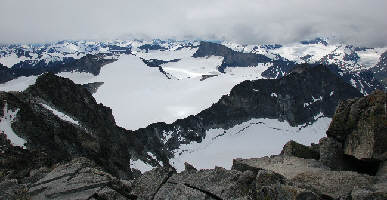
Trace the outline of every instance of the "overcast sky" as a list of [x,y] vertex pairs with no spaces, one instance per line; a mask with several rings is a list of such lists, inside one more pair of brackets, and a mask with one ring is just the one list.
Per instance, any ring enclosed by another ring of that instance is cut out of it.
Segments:
[[34,42],[51,41],[67,39],[98,39],[129,38],[148,39],[155,38],[219,40],[231,40],[247,44],[256,43],[287,43],[322,36],[334,37],[340,41],[367,46],[387,46],[387,0],[226,0],[114,0],[0,0],[0,42]]

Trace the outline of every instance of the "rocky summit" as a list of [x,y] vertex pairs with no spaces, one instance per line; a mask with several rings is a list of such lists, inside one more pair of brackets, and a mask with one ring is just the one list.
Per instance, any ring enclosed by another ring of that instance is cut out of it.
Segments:
[[[111,109],[97,103],[88,90],[82,86],[75,84],[70,80],[48,73],[39,77],[33,85],[23,92],[14,92],[10,93],[0,92],[1,105],[4,123],[13,130],[24,142],[15,147],[6,139],[2,144],[4,149],[2,154],[3,170],[12,170],[16,165],[28,171],[32,168],[50,166],[57,163],[68,161],[81,155],[93,161],[110,173],[116,176],[128,178],[132,176],[130,168],[130,159],[135,155],[138,159],[146,155],[142,151],[151,152],[143,142],[144,138],[137,138],[135,134],[131,132],[116,126]],[[158,157],[162,160],[162,147],[156,149]],[[15,148],[20,148],[21,152],[17,152]],[[11,122],[8,118],[13,118]]]
[[[175,122],[190,128],[190,123],[208,116],[208,123],[197,127],[211,126],[222,121],[226,124],[239,121],[255,115],[280,116],[291,124],[299,124],[310,118],[313,114],[296,114],[305,109],[304,104],[297,99],[305,98],[302,91],[315,91],[322,95],[322,99],[331,99],[310,108],[308,112],[313,113],[320,111],[327,115],[332,114],[333,119],[325,137],[316,144],[306,146],[290,140],[284,147],[281,154],[268,157],[243,159],[235,158],[231,169],[220,168],[196,170],[190,163],[185,163],[185,171],[177,172],[169,163],[170,152],[162,139],[140,131],[128,131],[117,126],[109,108],[97,103],[85,86],[75,84],[70,80],[47,73],[37,79],[36,83],[23,92],[1,92],[2,126],[8,125],[16,135],[0,133],[0,199],[85,199],[100,200],[123,199],[212,199],[216,200],[237,199],[296,199],[303,200],[324,199],[383,200],[387,198],[387,136],[386,93],[380,90],[364,97],[355,89],[343,83],[327,69],[321,66],[312,68],[300,66],[284,77],[278,80],[269,80],[247,81],[238,85],[211,108],[196,116]],[[142,174],[129,167],[133,157],[152,164],[155,168]],[[343,98],[335,111],[331,106]],[[302,80],[307,80],[314,76],[307,86]],[[290,90],[287,85],[297,88],[297,91]],[[265,84],[270,84],[273,90],[268,90]],[[335,82],[342,87],[335,87]],[[275,105],[268,108],[264,105]],[[270,110],[278,109],[275,113]]]

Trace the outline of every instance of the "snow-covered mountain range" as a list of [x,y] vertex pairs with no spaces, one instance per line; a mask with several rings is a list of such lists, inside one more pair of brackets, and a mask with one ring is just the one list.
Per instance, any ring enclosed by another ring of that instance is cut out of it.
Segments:
[[[225,73],[244,76],[251,76],[269,78],[280,78],[290,70],[296,64],[302,63],[331,65],[332,69],[364,94],[368,94],[376,88],[384,87],[380,84],[381,78],[376,78],[380,70],[381,55],[386,52],[387,48],[378,48],[356,47],[352,45],[337,43],[330,43],[328,39],[317,38],[313,40],[284,45],[275,44],[269,45],[244,45],[232,42],[213,42],[161,40],[144,41],[138,40],[86,41],[61,41],[56,43],[40,44],[16,44],[0,46],[0,58],[1,70],[0,83],[5,82],[21,76],[37,75],[45,71],[61,72],[68,71],[90,72],[94,75],[99,75],[99,70],[82,69],[82,67],[70,67],[75,60],[79,60],[87,55],[95,55],[95,59],[116,60],[122,55],[131,54],[139,58],[150,67],[158,67],[168,78],[177,79],[193,78],[198,76],[209,77]],[[68,65],[62,69],[58,65]],[[4,76],[8,72],[9,76]],[[239,68],[246,67],[246,69]]]
[[[143,171],[149,169],[167,155],[171,164],[181,170],[184,162],[189,161],[199,168],[207,168],[216,165],[227,167],[232,166],[224,160],[230,161],[237,156],[244,157],[263,156],[279,152],[284,144],[291,138],[305,144],[318,141],[325,134],[338,101],[367,94],[374,90],[385,88],[386,60],[386,48],[360,48],[349,45],[332,43],[325,39],[318,39],[285,45],[243,45],[231,42],[185,41],[163,40],[142,41],[138,40],[90,41],[63,41],[49,44],[11,45],[0,45],[0,91],[21,91],[34,84],[39,75],[48,72],[70,79],[77,84],[81,84],[92,92],[94,100],[112,109],[115,124],[128,130],[135,130],[134,135],[140,134],[146,147],[135,155],[131,155],[131,167],[139,169]],[[235,147],[226,151],[219,146],[230,145],[236,141],[241,141]],[[42,105],[46,110],[66,116],[67,110],[53,110]],[[209,156],[199,163],[197,158],[203,155]],[[259,101],[265,102],[263,106],[255,105]],[[154,145],[166,151],[160,153]],[[76,123],[81,119],[69,117]],[[324,64],[327,68],[321,68],[320,64]],[[257,145],[258,139],[261,145],[256,149]],[[279,79],[277,80],[258,80],[260,79]]]

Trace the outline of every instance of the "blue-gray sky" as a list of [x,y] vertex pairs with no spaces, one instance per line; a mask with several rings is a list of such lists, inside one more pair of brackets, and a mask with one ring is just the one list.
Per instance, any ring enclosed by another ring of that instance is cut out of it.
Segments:
[[104,1],[98,0],[0,0],[0,42],[34,42],[51,41],[67,39],[111,39],[119,37],[126,37],[142,39],[160,38],[183,39],[230,40],[247,44],[254,43],[287,43],[322,36],[334,37],[341,41],[354,44],[368,46],[387,46],[387,0],[381,0],[189,0],[108,0]]

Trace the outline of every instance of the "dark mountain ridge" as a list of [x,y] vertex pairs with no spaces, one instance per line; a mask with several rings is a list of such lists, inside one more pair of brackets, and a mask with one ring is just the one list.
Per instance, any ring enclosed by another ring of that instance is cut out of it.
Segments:
[[250,53],[246,53],[235,51],[221,44],[213,43],[211,42],[201,41],[198,49],[193,56],[194,57],[222,56],[224,58],[221,65],[218,69],[218,71],[224,73],[227,67],[247,67],[256,66],[259,64],[273,63],[273,66],[283,66],[281,67],[289,66],[293,66],[296,64],[293,62],[291,62],[284,59],[273,60],[264,55],[260,54]]
[[[26,146],[29,151],[36,152],[36,157],[47,157],[46,161],[36,164],[44,166],[71,159],[75,157],[85,156],[95,161],[99,165],[114,175],[122,177],[131,177],[130,160],[133,156],[146,160],[147,156],[144,152],[154,152],[153,150],[148,149],[153,143],[148,145],[141,142],[144,137],[138,139],[132,132],[116,126],[111,109],[102,105],[97,103],[88,90],[80,85],[74,84],[71,80],[56,76],[50,73],[46,73],[38,78],[35,84],[31,86],[21,93],[17,92],[8,93],[4,92],[0,92],[1,101],[0,105],[3,109],[6,103],[9,110],[18,110],[16,119],[12,124],[12,129],[21,137],[27,141]],[[163,156],[161,143],[154,149],[160,160],[168,163],[165,156]],[[74,119],[77,123],[62,119],[56,112],[60,112]],[[153,161],[155,166],[159,164],[155,161]]]
[[201,142],[206,135],[207,130],[215,128],[220,128],[227,129],[236,125],[254,118],[261,118],[278,119],[281,121],[286,121],[292,126],[305,125],[314,122],[318,116],[332,117],[336,107],[340,101],[350,98],[358,97],[362,96],[360,92],[348,84],[344,82],[325,67],[321,65],[313,67],[307,65],[303,65],[294,69],[293,72],[280,79],[264,79],[252,81],[245,81],[235,86],[231,91],[229,95],[225,95],[216,103],[194,116],[190,116],[184,119],[180,119],[171,124],[161,123],[152,124],[147,127],[134,131],[139,135],[157,136],[163,140],[168,137],[168,141],[164,141],[169,149],[173,150],[178,148],[180,144],[186,144],[194,141]]
[[43,60],[36,63],[33,61],[23,61],[15,65],[10,68],[0,65],[0,83],[4,83],[11,80],[21,76],[25,76],[40,75],[46,72],[56,73],[63,72],[69,72],[73,71],[84,72],[88,72],[94,75],[98,75],[102,67],[117,60],[113,59],[105,59],[105,54],[97,54],[93,55],[91,54],[87,54],[79,59],[71,58],[66,58],[62,61],[55,61],[47,63]]

